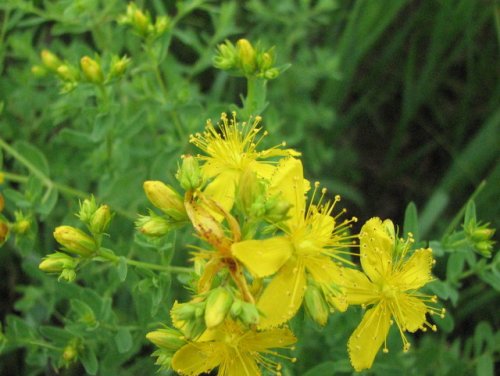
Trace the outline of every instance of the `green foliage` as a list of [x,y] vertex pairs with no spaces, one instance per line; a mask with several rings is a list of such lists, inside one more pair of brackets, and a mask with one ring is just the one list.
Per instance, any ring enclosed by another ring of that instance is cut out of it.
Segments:
[[[362,220],[377,215],[400,219],[399,237],[413,232],[416,247],[431,247],[437,260],[429,293],[436,294],[447,311],[445,318],[434,317],[439,332],[412,338],[412,351],[403,354],[397,334],[389,337],[389,354],[380,354],[375,366],[365,374],[386,375],[494,375],[500,352],[499,316],[500,260],[494,230],[499,224],[500,86],[498,79],[499,11],[495,1],[302,1],[202,1],[142,1],[133,6],[117,0],[65,1],[8,0],[0,2],[0,195],[6,202],[0,213],[0,267],[4,280],[1,289],[0,375],[43,375],[58,369],[61,375],[138,375],[158,372],[146,334],[168,319],[168,306],[187,293],[179,285],[191,279],[184,266],[190,254],[184,240],[189,234],[179,230],[152,240],[134,230],[137,213],[146,213],[146,198],[142,189],[144,180],[162,180],[178,190],[176,175],[178,156],[194,152],[188,141],[191,133],[201,132],[207,118],[217,119],[222,111],[237,110],[241,121],[260,114],[269,133],[268,147],[283,141],[303,154],[305,167],[332,192],[341,194]],[[322,331],[301,317],[292,322],[301,340],[295,353],[299,362],[285,366],[284,375],[353,374],[344,345],[362,316],[354,309],[352,315],[334,316]],[[44,273],[37,268],[44,257],[58,249],[51,233],[61,224],[88,229],[104,251],[78,259],[75,284]],[[77,219],[78,203],[94,194],[96,206],[107,204],[115,215],[104,227]],[[241,37],[255,46],[255,63],[245,54],[236,45]],[[240,62],[228,68],[220,58],[234,58],[219,46],[232,46]]]

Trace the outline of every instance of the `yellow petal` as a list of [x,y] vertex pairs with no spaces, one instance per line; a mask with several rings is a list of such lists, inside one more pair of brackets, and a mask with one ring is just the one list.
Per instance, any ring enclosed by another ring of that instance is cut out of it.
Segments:
[[249,162],[248,167],[260,177],[269,180],[274,172],[276,165],[274,164],[266,163],[253,160]]
[[354,269],[347,268],[343,268],[343,282],[348,303],[353,305],[370,304],[377,302],[379,299],[379,288],[371,282],[364,273]]
[[[236,185],[238,181],[240,173],[238,171],[231,169],[227,169],[214,178],[213,181],[208,184],[204,191],[204,194],[216,202],[224,209],[229,212],[234,204]],[[219,220],[222,220],[223,216],[219,213],[214,213],[214,211],[209,209],[212,215]]]
[[306,286],[305,269],[304,264],[295,260],[289,260],[274,277],[264,291],[257,304],[257,308],[261,311],[263,315],[260,319],[259,328],[263,329],[277,326],[287,321],[293,317],[301,305],[304,295]]
[[351,336],[348,343],[348,350],[351,362],[355,370],[359,372],[364,369],[370,368],[379,349],[386,339],[390,325],[390,312],[384,304],[379,304],[368,310],[365,314],[361,322]]
[[222,363],[224,359],[225,348],[223,344],[219,342],[192,342],[180,348],[174,355],[172,359],[172,368],[177,372],[183,375],[193,376],[208,372]]
[[398,324],[402,329],[411,332],[415,332],[422,327],[426,319],[427,308],[424,302],[418,298],[404,293],[399,293],[393,303],[393,313]]
[[234,243],[231,247],[232,254],[247,267],[254,276],[261,278],[276,273],[290,257],[293,251],[293,247],[288,238],[282,237],[276,237],[264,240],[251,240]]
[[240,345],[249,351],[264,352],[271,348],[284,348],[294,344],[297,340],[291,331],[286,328],[274,328],[259,332],[252,332],[245,336]]
[[397,281],[399,288],[404,291],[417,289],[421,287],[432,280],[431,271],[432,265],[433,265],[432,250],[428,248],[429,249],[422,249],[416,250],[403,266],[400,272],[394,276],[394,281]]
[[363,270],[373,283],[380,280],[383,277],[388,277],[392,269],[392,254],[394,247],[394,239],[389,236],[383,223],[378,216],[367,221],[363,226],[360,233],[360,259]]
[[229,351],[227,359],[220,365],[219,369],[218,376],[231,376],[235,375],[248,376],[260,376],[261,372],[256,362],[256,357],[251,355],[250,353],[240,351],[239,348],[235,347]]

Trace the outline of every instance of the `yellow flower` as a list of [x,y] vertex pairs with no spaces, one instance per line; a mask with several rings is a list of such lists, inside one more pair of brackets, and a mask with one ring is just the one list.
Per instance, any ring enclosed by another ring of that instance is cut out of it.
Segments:
[[207,154],[198,156],[204,163],[202,170],[205,180],[212,179],[206,188],[204,193],[228,211],[232,208],[234,201],[236,186],[242,173],[249,168],[261,177],[269,177],[274,167],[272,161],[262,161],[269,158],[284,156],[297,156],[301,154],[291,149],[280,149],[284,144],[261,151],[257,151],[258,143],[268,134],[264,131],[261,136],[257,137],[261,129],[259,125],[261,119],[258,115],[252,123],[237,123],[236,114],[232,113],[232,119],[228,119],[227,115],[223,112],[218,129],[208,120],[204,134],[198,133],[190,136],[190,142]]
[[[270,358],[268,356],[286,357],[270,349],[275,348],[289,348],[297,341],[291,331],[285,328],[273,329],[265,331],[256,331],[242,326],[233,321],[227,320],[224,324],[212,330],[208,330],[196,341],[191,341],[176,351],[172,359],[172,368],[181,375],[199,375],[218,367],[218,376],[226,376],[241,375],[246,376],[261,375],[261,367],[278,375],[280,374],[281,364]],[[294,362],[295,358],[288,358]]]
[[436,302],[436,297],[421,294],[417,290],[433,279],[431,275],[431,269],[434,262],[431,249],[418,249],[411,256],[407,257],[413,239],[411,237],[406,241],[396,239],[393,223],[389,220],[383,221],[379,218],[372,218],[365,223],[361,230],[360,237],[360,255],[361,265],[364,272],[351,269],[343,271],[346,279],[346,293],[349,304],[372,305],[365,314],[361,322],[350,338],[348,344],[348,349],[352,365],[357,372],[371,367],[374,359],[380,347],[384,344],[384,352],[387,352],[386,339],[391,324],[394,320],[402,338],[404,351],[408,351],[410,344],[405,336],[405,331],[414,332],[420,329],[425,331],[427,327],[436,330],[435,325],[431,325],[426,319],[426,313],[432,314],[437,313],[444,314],[444,310],[439,311],[426,303]]
[[[271,179],[269,195],[279,194],[293,205],[289,212],[290,217],[282,226],[285,235],[262,240],[248,240],[232,244],[232,253],[255,277],[260,278],[275,275],[258,300],[257,307],[263,313],[259,325],[260,329],[280,325],[293,317],[302,303],[307,285],[307,279],[311,278],[321,289],[329,304],[343,312],[348,306],[340,289],[342,282],[342,269],[334,260],[343,261],[339,254],[350,245],[346,241],[349,237],[342,234],[353,220],[346,220],[338,225],[335,218],[330,215],[339,197],[332,202],[323,202],[325,190],[316,204],[310,204],[307,210],[305,195],[310,185],[303,177],[302,165],[299,159],[289,158],[281,161]],[[318,184],[310,201],[314,202]]]

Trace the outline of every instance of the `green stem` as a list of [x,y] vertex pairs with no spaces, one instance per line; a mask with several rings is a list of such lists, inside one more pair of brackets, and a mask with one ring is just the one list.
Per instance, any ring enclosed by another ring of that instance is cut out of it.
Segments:
[[134,260],[128,258],[115,255],[113,251],[105,248],[101,248],[98,252],[98,256],[105,259],[115,263],[118,263],[121,258],[123,257],[128,265],[144,269],[168,272],[169,273],[190,273],[193,271],[191,268],[175,266],[171,266],[161,265],[145,262]]
[[461,220],[465,212],[467,205],[468,202],[475,199],[479,193],[483,190],[487,182],[483,180],[478,186],[465,203],[461,208],[460,210],[455,216],[445,231],[442,237],[442,239],[446,239],[453,231]]

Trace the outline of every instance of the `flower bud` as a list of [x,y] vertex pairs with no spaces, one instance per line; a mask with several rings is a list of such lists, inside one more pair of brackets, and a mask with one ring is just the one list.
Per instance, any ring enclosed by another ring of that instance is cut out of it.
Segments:
[[48,50],[42,50],[41,53],[41,57],[42,61],[46,68],[50,69],[48,70],[56,71],[62,63],[62,61],[54,54]]
[[31,225],[31,221],[27,218],[21,217],[14,223],[12,227],[12,231],[17,234],[25,234],[29,229]]
[[287,201],[282,199],[277,196],[268,199],[266,203],[266,212],[265,219],[273,223],[277,223],[282,221],[288,218],[288,212],[293,205]]
[[175,330],[167,328],[168,329],[160,329],[150,332],[146,334],[146,338],[151,342],[157,346],[163,349],[174,352],[178,350],[181,347],[186,344],[186,341],[182,339],[182,334]]
[[256,55],[255,51],[253,47],[248,40],[244,39],[239,39],[236,44],[236,48],[238,53],[239,66],[240,65],[245,74],[249,75],[254,73],[256,68]]
[[213,60],[214,66],[219,69],[228,70],[236,68],[237,53],[234,45],[230,41],[226,41],[224,44],[220,44],[217,48],[218,50],[216,55]]
[[241,313],[240,313],[239,317],[242,322],[247,325],[254,325],[258,324],[260,318],[259,313],[257,308],[254,304],[242,301],[241,305],[242,305]]
[[77,346],[75,341],[72,341],[64,348],[62,356],[64,361],[69,364],[70,363],[76,360],[78,356],[78,351]]
[[47,70],[45,67],[38,65],[33,65],[31,69],[31,73],[36,77],[42,77],[46,76],[47,72]]
[[261,71],[265,71],[269,70],[272,66],[274,62],[274,59],[271,53],[269,52],[263,52],[259,57],[259,67]]
[[268,80],[272,80],[278,77],[280,73],[278,69],[276,68],[273,68],[266,70],[264,74],[264,78]]
[[218,287],[210,292],[207,300],[204,317],[207,328],[212,328],[217,326],[223,322],[232,305],[233,301],[232,295],[227,289],[222,287]]
[[56,252],[46,256],[39,265],[39,269],[45,272],[50,273],[58,273],[65,269],[75,269],[77,265],[77,260],[70,256],[64,253],[60,252]]
[[238,318],[243,310],[242,301],[238,299],[235,299],[232,304],[230,309],[230,313],[233,318]]
[[68,251],[75,254],[85,257],[89,257],[94,255],[96,251],[97,246],[93,238],[88,235],[82,231],[73,227],[69,226],[60,226],[55,229],[54,234],[53,234],[56,241],[60,244]]
[[479,227],[472,232],[471,237],[474,241],[478,241],[478,242],[491,239],[495,231],[494,229],[487,228],[483,227]]
[[183,201],[181,197],[174,189],[160,181],[146,181],[143,185],[144,190],[147,197],[152,204],[159,209],[175,220],[178,221],[186,220],[187,216]]
[[183,189],[187,191],[196,189],[200,187],[203,183],[203,179],[200,167],[196,158],[190,155],[185,155],[182,159],[182,164],[177,173],[176,177],[180,183]]
[[328,305],[321,290],[315,285],[308,284],[305,294],[304,300],[306,311],[311,318],[317,323],[323,327],[327,322],[329,314],[329,310]]
[[158,36],[162,35],[168,28],[170,24],[170,19],[166,16],[160,16],[156,18],[156,19],[154,27],[155,35]]
[[106,232],[109,226],[112,216],[108,205],[101,205],[94,213],[91,218],[89,224],[90,231],[94,234],[101,234]]
[[159,237],[168,234],[172,227],[170,223],[166,219],[156,215],[152,214],[151,216],[141,216],[135,223],[138,230],[142,233],[147,236]]
[[100,64],[96,61],[87,56],[83,56],[80,61],[80,65],[84,75],[87,79],[89,81],[96,84],[101,84],[104,80],[104,78]]
[[93,196],[90,196],[92,197],[86,199],[82,202],[80,202],[80,207],[77,216],[81,221],[85,223],[89,223],[90,221],[97,209],[97,205]]
[[237,203],[240,210],[247,215],[250,215],[254,217],[259,217],[259,214],[263,215],[265,210],[264,206],[265,196],[265,187],[261,179],[258,178],[254,171],[249,168],[246,168],[241,175],[238,186],[237,199]]
[[145,14],[139,9],[135,9],[134,13],[133,11],[131,22],[136,31],[143,36],[147,35],[149,29],[150,23],[149,17]]
[[130,64],[131,60],[126,56],[121,57],[123,58],[118,58],[118,56],[113,56],[111,64],[111,66],[109,74],[109,79],[121,77],[125,72]]
[[491,255],[493,248],[493,244],[494,242],[487,240],[483,240],[485,241],[481,241],[475,244],[475,249],[483,256],[487,257],[491,257]]
[[75,68],[66,64],[61,64],[56,70],[56,72],[61,79],[65,81],[71,82],[75,82],[79,79],[79,75]]

